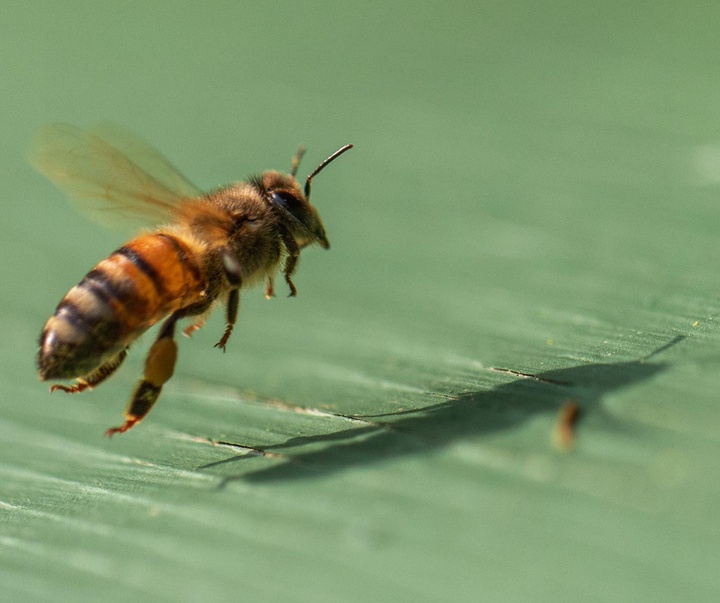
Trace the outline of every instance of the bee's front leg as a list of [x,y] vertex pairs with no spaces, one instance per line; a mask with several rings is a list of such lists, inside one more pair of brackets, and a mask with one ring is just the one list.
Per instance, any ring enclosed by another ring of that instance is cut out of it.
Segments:
[[297,295],[297,290],[291,278],[296,268],[299,257],[300,249],[295,239],[289,231],[284,230],[280,233],[288,255],[285,263],[284,274],[286,282],[290,289],[289,297],[293,297]]

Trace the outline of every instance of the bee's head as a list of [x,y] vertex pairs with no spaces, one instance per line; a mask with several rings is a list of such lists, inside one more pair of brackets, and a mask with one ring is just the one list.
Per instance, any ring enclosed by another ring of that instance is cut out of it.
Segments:
[[277,211],[301,247],[316,243],[326,249],[330,247],[323,224],[315,207],[311,205],[309,201],[312,178],[333,160],[352,147],[352,145],[345,145],[322,162],[307,178],[303,191],[296,179],[296,172],[305,149],[301,147],[293,158],[290,174],[285,174],[275,171],[264,172],[257,182],[269,204]]

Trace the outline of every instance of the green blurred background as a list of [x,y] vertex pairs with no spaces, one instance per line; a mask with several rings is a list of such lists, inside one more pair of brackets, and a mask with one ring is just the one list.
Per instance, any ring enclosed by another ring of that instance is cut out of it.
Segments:
[[[333,2],[5,2],[0,23],[1,159],[3,184],[0,398],[0,582],[7,601],[677,601],[716,601],[720,596],[720,495],[718,270],[720,211],[720,7],[704,2],[365,2]],[[62,194],[26,163],[26,149],[37,127],[55,120],[86,126],[108,119],[145,137],[204,189],[269,168],[286,169],[298,143],[310,147],[301,175],[345,142],[357,146],[314,181],[313,194],[334,247],[303,252],[296,299],[264,300],[261,290],[244,294],[239,326],[225,356],[211,347],[223,329],[221,312],[181,347],[178,369],[158,405],[141,427],[108,441],[102,432],[118,423],[152,337],[144,337],[118,375],[94,392],[71,398],[50,395],[33,373],[37,335],[63,294],[128,235],[105,230],[75,213]],[[572,398],[583,408],[575,450],[561,453],[550,442],[559,407]],[[544,380],[523,378],[494,367],[542,376]],[[212,441],[256,447],[265,455]]]

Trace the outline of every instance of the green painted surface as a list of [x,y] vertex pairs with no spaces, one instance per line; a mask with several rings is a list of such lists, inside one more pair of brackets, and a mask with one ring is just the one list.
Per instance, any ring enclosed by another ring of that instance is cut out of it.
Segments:
[[[718,601],[720,545],[720,412],[718,264],[720,253],[720,86],[717,10],[704,3],[368,3],[127,3],[111,8],[95,3],[6,2],[0,27],[1,157],[4,204],[0,325],[0,578],[7,601],[641,601]],[[35,129],[58,120],[85,126],[109,119],[144,136],[200,186],[209,188],[269,168],[286,168],[298,143],[310,146],[301,174],[346,141],[357,147],[315,180],[313,194],[334,247],[303,252],[296,299],[264,300],[260,290],[244,294],[238,329],[225,355],[212,348],[223,328],[220,314],[181,347],[178,369],[158,405],[141,427],[108,441],[102,432],[117,423],[152,337],[145,337],[117,376],[92,393],[68,399],[36,382],[33,363],[38,332],[62,295],[127,236],[90,223],[24,161]],[[571,398],[584,410],[574,451],[562,454],[550,444],[558,407]],[[535,374],[566,385],[520,378],[493,367]],[[273,454],[261,456],[209,440],[256,447]]]

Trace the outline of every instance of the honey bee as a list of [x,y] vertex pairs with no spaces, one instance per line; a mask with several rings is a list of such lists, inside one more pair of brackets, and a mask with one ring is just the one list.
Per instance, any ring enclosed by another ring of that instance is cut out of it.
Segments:
[[74,393],[94,388],[114,373],[126,358],[130,345],[155,323],[165,319],[145,361],[144,372],[126,409],[122,425],[107,430],[107,436],[128,431],[145,417],[157,400],[163,386],[173,375],[178,350],[174,337],[178,320],[188,318],[193,322],[183,331],[187,335],[200,328],[216,304],[225,302],[225,330],[216,346],[224,351],[236,323],[240,289],[264,283],[266,298],[274,297],[274,277],[281,268],[292,297],[298,292],[292,280],[301,249],[313,244],[329,249],[329,241],[317,210],[309,202],[312,179],[331,162],[352,147],[348,144],[338,149],[309,174],[302,189],[295,176],[304,151],[302,146],[293,158],[289,174],[271,170],[205,194],[188,181],[156,151],[126,131],[104,125],[89,131],[65,124],[54,124],[41,130],[31,158],[36,168],[73,198],[100,201],[95,209],[116,211],[112,214],[141,218],[155,229],[139,234],[96,265],[62,300],[44,326],[39,343],[38,363],[40,380],[75,380],[71,385],[55,384],[50,389]]

